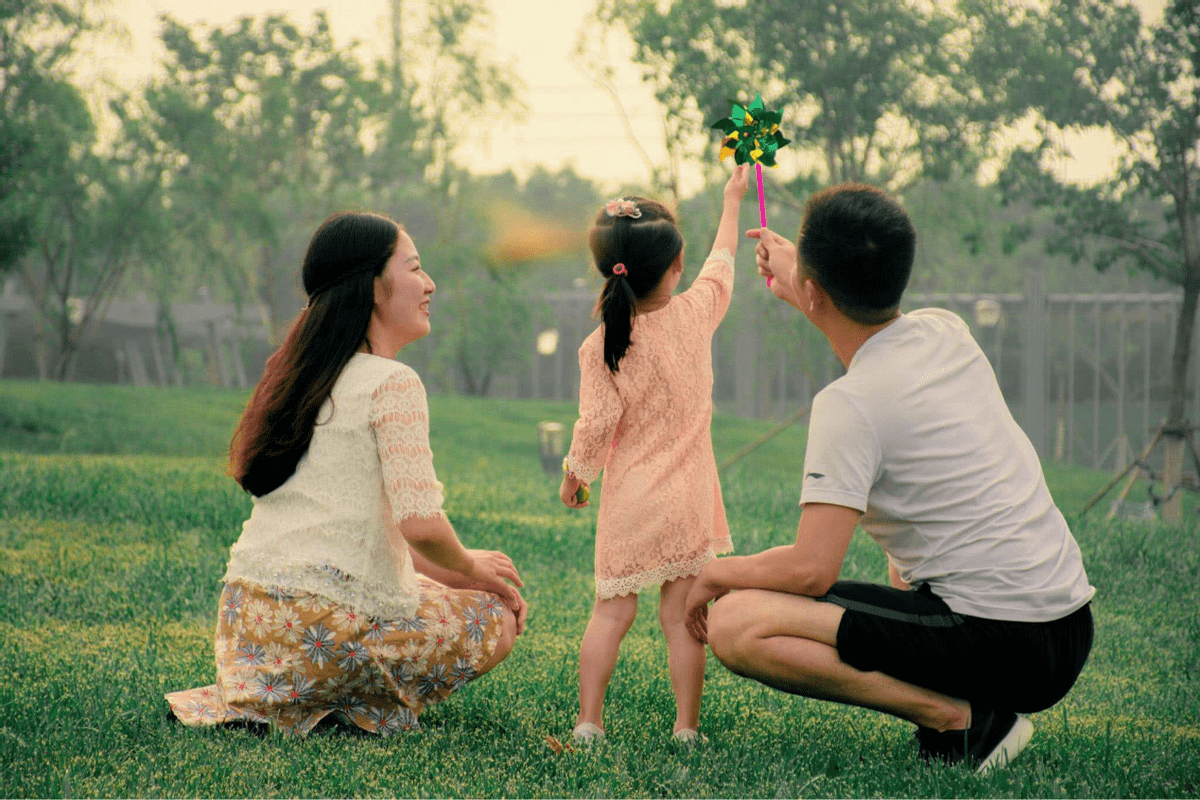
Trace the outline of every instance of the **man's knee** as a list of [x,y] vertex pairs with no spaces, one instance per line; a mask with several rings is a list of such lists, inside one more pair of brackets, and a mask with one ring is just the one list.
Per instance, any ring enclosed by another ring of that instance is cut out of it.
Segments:
[[759,590],[741,590],[726,595],[718,600],[709,608],[707,625],[709,646],[715,656],[729,669],[736,672],[749,642],[754,636],[753,632],[760,620],[763,592]]

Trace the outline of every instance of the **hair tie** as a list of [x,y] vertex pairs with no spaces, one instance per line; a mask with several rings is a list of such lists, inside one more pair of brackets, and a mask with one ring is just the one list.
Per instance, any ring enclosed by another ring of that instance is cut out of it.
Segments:
[[612,270],[612,274],[614,275],[627,276],[627,269],[623,263],[619,262],[613,266]]
[[605,207],[605,213],[611,217],[628,217],[634,219],[640,218],[642,214],[638,208],[634,200],[619,199],[615,199],[606,202]]

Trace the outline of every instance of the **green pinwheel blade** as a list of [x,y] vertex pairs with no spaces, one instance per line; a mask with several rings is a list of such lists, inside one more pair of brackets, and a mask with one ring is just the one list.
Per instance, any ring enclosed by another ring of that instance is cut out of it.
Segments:
[[763,154],[759,158],[757,162],[764,166],[771,167],[776,166],[774,152],[764,150]]
[[711,127],[719,129],[727,136],[737,130],[738,126],[729,118],[722,118],[714,123]]
[[782,135],[778,130],[773,134],[776,144],[776,149],[780,148],[790,143],[792,141],[782,136]]
[[769,129],[771,127],[780,123],[782,118],[782,112],[776,111],[764,111],[761,116],[761,120],[764,126]]
[[756,94],[754,101],[749,106],[748,111],[757,119],[760,113],[764,111],[765,108],[760,94]]

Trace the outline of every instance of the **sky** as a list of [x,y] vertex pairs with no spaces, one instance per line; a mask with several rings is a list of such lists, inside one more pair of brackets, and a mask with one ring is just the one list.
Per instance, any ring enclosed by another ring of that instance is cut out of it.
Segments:
[[[650,173],[645,157],[631,140],[610,94],[594,83],[572,58],[579,31],[594,10],[595,0],[489,0],[493,18],[491,54],[495,61],[513,66],[523,85],[518,94],[529,110],[522,115],[484,119],[477,135],[459,149],[459,160],[478,174],[512,170],[523,179],[538,164],[552,171],[571,164],[578,173],[610,189],[647,184]],[[123,85],[134,85],[154,72],[163,52],[157,42],[159,14],[167,13],[184,23],[226,24],[244,15],[285,11],[305,27],[316,10],[326,9],[335,38],[342,44],[358,38],[363,56],[385,55],[389,32],[390,0],[236,0],[112,0],[104,12],[126,30],[126,41],[99,45],[89,60],[95,79],[107,78]],[[641,150],[660,164],[665,162],[661,110],[631,57],[633,44],[621,38],[610,41],[610,55],[616,70],[616,88]],[[1085,182],[1101,177],[1112,165],[1112,149],[1103,135],[1070,138],[1066,144],[1077,156],[1058,165],[1069,178]],[[1166,0],[1134,0],[1148,19],[1160,18]],[[702,185],[697,169],[681,175],[682,194],[686,197]],[[788,162],[789,150],[779,153],[783,170],[800,165]],[[403,0],[409,10],[431,0]]]

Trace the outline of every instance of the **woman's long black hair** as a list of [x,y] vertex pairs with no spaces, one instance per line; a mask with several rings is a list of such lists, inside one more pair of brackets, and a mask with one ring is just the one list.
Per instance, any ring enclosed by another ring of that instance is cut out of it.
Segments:
[[302,281],[310,301],[291,326],[282,345],[267,361],[265,370],[237,427],[230,448],[230,473],[245,490],[257,498],[274,490],[290,478],[310,444],[321,407],[345,365],[366,340],[374,302],[374,278],[380,276],[397,247],[401,226],[386,216],[363,212],[342,212],[328,217],[312,236],[303,264]]
[[[589,243],[597,269],[606,280],[597,303],[596,312],[602,321],[604,332],[604,360],[611,372],[619,372],[619,363],[630,346],[633,320],[636,315],[636,302],[657,287],[670,266],[682,250],[683,241],[674,217],[666,207],[655,201],[632,195],[621,200],[633,200],[641,217],[611,216],[602,208],[589,232]],[[614,274],[613,269],[618,264],[624,264],[625,274]]]

